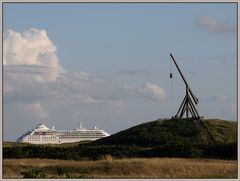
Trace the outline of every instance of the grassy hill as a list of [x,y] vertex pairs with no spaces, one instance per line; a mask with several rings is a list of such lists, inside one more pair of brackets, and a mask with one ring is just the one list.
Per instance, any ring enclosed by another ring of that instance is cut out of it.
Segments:
[[[93,145],[133,145],[149,147],[163,145],[184,144],[188,143],[197,144],[207,144],[211,141],[203,130],[198,127],[192,119],[168,119],[164,120],[158,120],[141,124],[119,132],[115,134],[108,137],[103,138],[91,143]],[[203,120],[204,124],[210,132],[216,141],[222,143],[229,143],[236,142],[237,136],[237,123],[233,121],[226,121],[214,119],[209,119],[207,120]]]

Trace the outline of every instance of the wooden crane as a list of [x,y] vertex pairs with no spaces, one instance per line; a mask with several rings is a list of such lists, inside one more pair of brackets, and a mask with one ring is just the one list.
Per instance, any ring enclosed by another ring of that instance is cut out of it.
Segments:
[[[172,54],[170,53],[171,58],[175,65],[183,80],[185,84],[186,88],[186,94],[178,110],[176,116],[175,114],[175,118],[182,118],[184,115],[185,114],[187,119],[188,118],[190,117],[190,116],[195,119],[200,119],[199,113],[198,112],[195,106],[196,105],[199,103],[198,98],[193,94],[191,89],[185,78],[182,73],[179,67]],[[172,78],[172,74],[170,72],[170,78]]]

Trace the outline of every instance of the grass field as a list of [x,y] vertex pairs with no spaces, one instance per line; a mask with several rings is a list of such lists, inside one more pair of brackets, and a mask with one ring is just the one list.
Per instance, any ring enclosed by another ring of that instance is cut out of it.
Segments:
[[147,159],[143,158],[119,159],[114,159],[110,156],[107,156],[101,160],[95,161],[82,161],[62,160],[40,159],[3,159],[3,178],[23,178],[23,175],[27,175],[34,173],[35,177],[56,178],[237,178],[237,161],[206,159],[194,159],[172,158],[151,158]]

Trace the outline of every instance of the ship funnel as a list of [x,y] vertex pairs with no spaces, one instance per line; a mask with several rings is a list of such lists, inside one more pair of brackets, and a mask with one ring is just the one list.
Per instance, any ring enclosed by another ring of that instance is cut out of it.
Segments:
[[79,121],[79,129],[82,129],[82,123],[83,122]]

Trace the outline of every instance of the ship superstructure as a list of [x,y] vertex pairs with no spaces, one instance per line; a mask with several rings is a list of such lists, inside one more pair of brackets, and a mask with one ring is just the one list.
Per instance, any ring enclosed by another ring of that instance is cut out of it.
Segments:
[[92,141],[105,137],[110,135],[105,131],[97,128],[96,126],[92,129],[90,129],[82,128],[81,123],[79,128],[71,130],[55,130],[53,126],[51,129],[46,126],[43,124],[38,124],[35,129],[32,130],[27,132],[17,139],[17,142],[26,142],[34,144],[54,144],[69,143],[81,141],[85,141],[87,140]]

